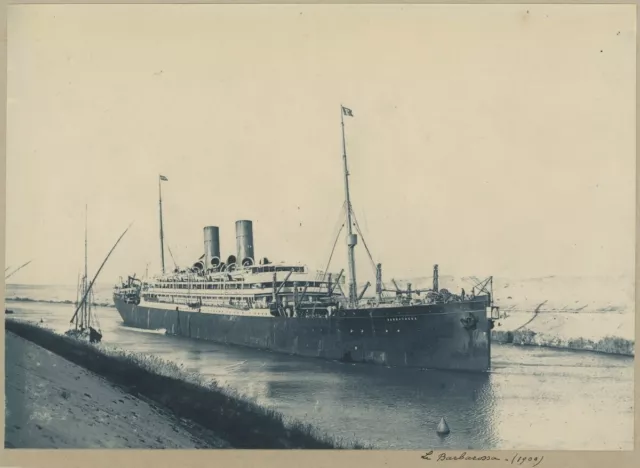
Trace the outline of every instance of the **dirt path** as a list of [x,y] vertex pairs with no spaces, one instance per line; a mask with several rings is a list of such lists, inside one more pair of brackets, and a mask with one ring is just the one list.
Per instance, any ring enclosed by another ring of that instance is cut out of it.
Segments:
[[10,448],[211,448],[228,446],[225,442],[209,431],[186,421],[181,421],[160,408],[130,395],[115,387],[102,378],[8,331],[5,336],[5,368],[6,382],[5,405],[5,447]]

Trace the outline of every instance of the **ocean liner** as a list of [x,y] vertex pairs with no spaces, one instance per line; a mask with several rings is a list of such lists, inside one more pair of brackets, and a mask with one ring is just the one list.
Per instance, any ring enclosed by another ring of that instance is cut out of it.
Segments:
[[159,175],[160,239],[162,274],[144,280],[131,276],[114,287],[113,301],[126,326],[167,331],[167,334],[317,358],[415,368],[485,372],[491,368],[491,329],[498,310],[493,305],[492,277],[478,281],[470,294],[455,294],[439,287],[438,265],[433,266],[433,285],[427,289],[412,289],[409,283],[404,291],[392,280],[395,287],[388,290],[383,283],[381,265],[374,263],[376,274],[375,296],[364,297],[370,283],[358,290],[354,252],[358,239],[353,228],[360,232],[350,200],[344,117],[354,115],[350,109],[341,106],[345,201],[345,218],[349,280],[347,292],[343,290],[346,280],[342,271],[332,274],[327,271],[313,270],[304,265],[271,262],[265,257],[257,258],[254,251],[253,224],[249,219],[236,221],[236,250],[225,258],[221,256],[219,226],[204,226],[204,253],[191,267],[165,272],[161,182],[169,180]]

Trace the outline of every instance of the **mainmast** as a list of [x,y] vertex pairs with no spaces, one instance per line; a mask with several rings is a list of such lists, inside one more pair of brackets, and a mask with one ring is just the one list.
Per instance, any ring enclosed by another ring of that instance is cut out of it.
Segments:
[[355,306],[358,300],[357,295],[357,286],[355,265],[354,252],[355,245],[357,244],[357,235],[352,233],[352,211],[349,190],[349,185],[348,181],[349,175],[347,161],[344,116],[348,116],[353,117],[352,110],[341,105],[341,119],[342,133],[343,151],[344,173],[346,208],[347,234],[348,258],[349,278],[350,276],[349,289],[349,302],[350,306]]
[[162,210],[161,186],[161,181],[169,181],[164,175],[159,175],[159,208],[160,230],[160,238],[161,258],[162,274],[166,273],[165,272],[164,249],[163,223]]

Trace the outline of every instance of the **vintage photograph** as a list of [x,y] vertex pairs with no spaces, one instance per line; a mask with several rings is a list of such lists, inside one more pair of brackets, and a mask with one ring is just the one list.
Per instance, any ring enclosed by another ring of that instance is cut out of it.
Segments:
[[630,5],[15,5],[8,7],[5,313],[5,448],[501,450],[632,450],[634,433],[635,255],[636,10]]

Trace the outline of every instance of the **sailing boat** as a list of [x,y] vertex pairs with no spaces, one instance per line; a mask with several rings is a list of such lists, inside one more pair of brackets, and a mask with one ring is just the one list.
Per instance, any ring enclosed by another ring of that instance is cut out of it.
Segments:
[[76,304],[76,309],[70,321],[74,326],[66,332],[66,335],[84,339],[88,338],[91,343],[101,342],[102,336],[97,316],[93,311],[92,307],[94,303],[93,290],[93,286],[102,269],[120,241],[128,231],[132,224],[122,233],[105,258],[99,268],[92,280],[88,283],[87,252],[87,230],[85,221],[85,270],[82,279],[78,288],[78,296],[82,295],[82,299]]
[[[93,310],[94,298],[93,291],[89,285],[88,272],[88,257],[87,248],[88,244],[87,237],[87,211],[85,214],[85,252],[84,273],[78,284],[76,307],[80,307],[80,313],[75,313],[72,322],[74,326],[66,332],[66,336],[71,336],[82,339],[89,339],[89,343],[96,343],[101,341],[102,337],[99,321]],[[82,303],[78,298],[83,297]]]

